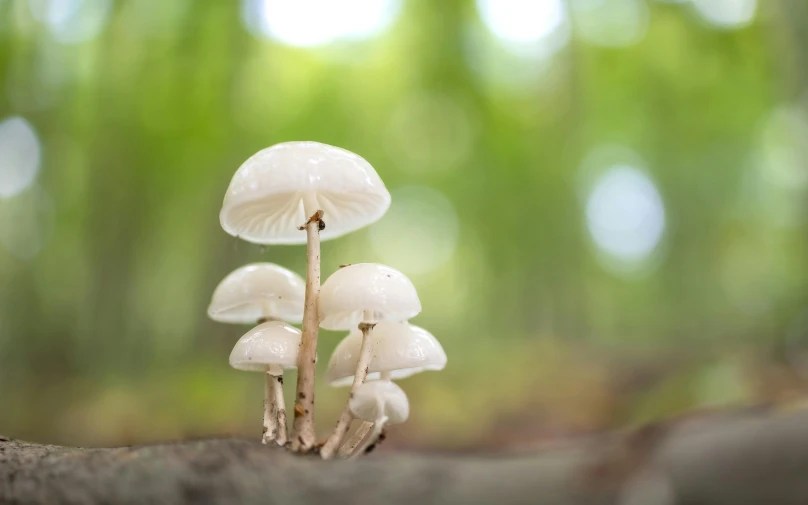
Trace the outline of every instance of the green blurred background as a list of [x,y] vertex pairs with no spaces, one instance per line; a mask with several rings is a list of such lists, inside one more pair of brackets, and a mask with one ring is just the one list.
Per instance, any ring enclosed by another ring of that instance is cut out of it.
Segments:
[[[231,370],[226,361],[231,347],[247,328],[213,323],[204,315],[212,290],[226,273],[247,262],[272,261],[304,273],[304,246],[258,247],[223,233],[217,216],[229,179],[242,161],[261,148],[287,140],[315,140],[354,150],[372,163],[393,194],[392,207],[380,223],[323,245],[324,278],[342,263],[383,262],[411,276],[425,308],[415,321],[439,337],[450,358],[446,370],[401,381],[412,402],[412,419],[394,431],[387,446],[451,450],[532,445],[564,435],[619,427],[715,407],[786,401],[804,390],[808,358],[808,3],[803,0],[287,0],[0,0],[0,434],[43,442],[112,445],[221,434],[260,436],[262,381],[258,375]],[[348,392],[319,385],[317,390],[318,426],[323,433],[332,426]],[[340,334],[321,332],[320,377]]]

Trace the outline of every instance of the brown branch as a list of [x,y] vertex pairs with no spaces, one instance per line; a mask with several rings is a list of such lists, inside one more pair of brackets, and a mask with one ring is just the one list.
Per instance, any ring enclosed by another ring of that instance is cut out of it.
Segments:
[[213,503],[232,504],[410,504],[433,503],[467,505],[490,503],[501,505],[532,504],[642,504],[755,505],[762,504],[803,505],[808,503],[808,412],[770,413],[737,413],[677,422],[662,429],[594,437],[534,453],[494,456],[450,456],[402,454],[372,455],[357,461],[325,462],[314,456],[289,455],[285,450],[238,439],[219,439],[117,449],[81,449],[31,444],[0,437],[0,503],[53,504],[147,504]]

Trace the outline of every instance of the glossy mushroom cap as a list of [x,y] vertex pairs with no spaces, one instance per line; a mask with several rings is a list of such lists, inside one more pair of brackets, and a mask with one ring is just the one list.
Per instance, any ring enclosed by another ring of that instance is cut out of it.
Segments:
[[[407,323],[379,322],[371,333],[373,353],[368,369],[368,380],[378,379],[382,372],[391,372],[391,379],[402,379],[421,372],[442,370],[447,362],[447,357],[441,345],[433,335],[422,328]],[[357,330],[352,332],[340,342],[334,351],[329,362],[326,378],[330,385],[335,387],[348,386],[352,384],[362,340],[362,333]]]
[[260,151],[244,162],[234,175],[226,194],[220,214],[220,222],[225,232],[254,243],[265,244],[306,244],[306,233],[298,229],[318,210],[324,210],[325,228],[320,234],[322,240],[335,238],[363,227],[379,219],[389,207],[390,195],[373,167],[360,156],[340,148],[316,142],[283,142]]
[[400,387],[387,380],[365,382],[356,390],[349,401],[349,408],[355,417],[364,421],[375,423],[383,420],[389,424],[403,423],[409,416],[409,403],[406,395]]
[[267,372],[273,375],[279,375],[283,373],[283,369],[297,368],[298,353],[301,337],[300,330],[280,321],[271,321],[259,325],[252,329],[239,339],[230,354],[229,363],[233,368],[246,371]]
[[257,263],[244,266],[234,271],[224,278],[214,291],[208,310],[209,317],[216,321],[226,323],[253,324],[264,318],[276,319],[292,323],[298,323],[302,320],[305,292],[305,281],[296,273],[272,263]]
[[351,330],[356,328],[363,319],[364,311],[373,311],[372,321],[363,321],[372,323],[382,321],[406,321],[421,312],[421,304],[412,282],[403,274],[397,270],[384,265],[371,263],[360,263],[341,268],[329,277],[322,285],[318,302],[319,315],[322,328],[333,330]]

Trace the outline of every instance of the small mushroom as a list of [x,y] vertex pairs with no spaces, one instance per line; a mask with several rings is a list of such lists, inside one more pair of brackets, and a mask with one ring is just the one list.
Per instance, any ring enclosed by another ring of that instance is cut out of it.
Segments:
[[229,363],[235,369],[265,373],[264,426],[262,441],[265,444],[275,439],[279,445],[284,445],[287,439],[286,414],[283,393],[283,370],[297,368],[298,360],[298,350],[301,340],[301,331],[281,321],[270,321],[256,326],[239,339],[230,354]]
[[[378,380],[403,379],[412,375],[426,371],[439,371],[445,367],[447,360],[446,354],[437,339],[429,332],[417,326],[406,323],[382,322],[375,325],[372,335],[374,353],[368,366],[367,381]],[[353,383],[355,366],[361,345],[362,337],[361,332],[353,331],[340,342],[334,351],[329,362],[326,378],[331,386],[336,387],[349,386]],[[346,441],[340,449],[340,455],[350,454],[373,428],[372,423],[363,422]]]
[[[425,371],[440,371],[446,366],[447,357],[439,341],[428,331],[420,327],[404,322],[379,322],[374,328],[371,336],[373,355],[367,366],[368,373],[367,380],[385,379],[400,380]],[[336,387],[348,386],[353,383],[357,360],[362,343],[362,334],[358,331],[352,331],[336,347],[329,361],[326,378],[330,385]]]
[[385,265],[373,263],[358,263],[345,266],[333,273],[322,286],[318,308],[321,328],[332,330],[352,330],[357,328],[360,323],[374,324],[383,321],[407,321],[421,312],[421,304],[412,282],[400,271]]
[[295,411],[293,449],[309,450],[315,442],[314,419],[314,396],[315,370],[313,364],[316,355],[318,324],[316,309],[320,285],[320,241],[338,237],[373,223],[385,213],[390,204],[390,195],[373,167],[360,156],[340,148],[316,142],[286,142],[261,150],[244,162],[234,175],[228,188],[220,214],[220,222],[226,232],[254,243],[265,244],[307,244],[307,269],[303,327]]
[[349,407],[353,416],[367,423],[373,423],[373,429],[369,437],[352,453],[352,457],[356,457],[365,453],[369,447],[377,442],[386,424],[396,424],[403,423],[409,417],[409,403],[406,395],[400,387],[388,380],[366,382],[354,392],[349,402]]
[[[322,287],[319,303],[319,317],[323,328],[335,330],[358,328],[361,332],[361,343],[353,363],[354,368],[351,392],[355,392],[364,383],[373,352],[373,342],[371,338],[373,326],[381,321],[404,321],[418,314],[421,310],[421,304],[416,291],[410,280],[402,273],[392,268],[380,264],[360,263],[341,268],[329,277]],[[329,459],[339,447],[350,426],[352,415],[347,404],[333,432],[321,449],[321,454],[324,459]]]
[[270,263],[256,263],[243,266],[227,275],[215,289],[208,310],[209,317],[217,322],[244,324],[253,324],[267,320],[279,320],[291,323],[298,323],[302,321],[304,303],[305,283],[299,275],[283,267]]

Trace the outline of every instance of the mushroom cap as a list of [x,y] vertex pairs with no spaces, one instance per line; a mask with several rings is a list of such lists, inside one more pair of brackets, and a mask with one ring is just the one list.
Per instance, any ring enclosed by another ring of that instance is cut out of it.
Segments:
[[[379,378],[382,372],[390,372],[392,379],[402,379],[421,372],[442,370],[447,362],[447,357],[441,345],[431,333],[420,327],[404,322],[379,322],[370,333],[373,349],[373,354],[368,367],[368,381]],[[329,361],[326,378],[330,385],[335,387],[348,386],[352,384],[362,340],[362,333],[357,330],[352,332],[341,341],[335,349]]]
[[378,380],[364,383],[352,395],[349,401],[349,407],[353,415],[357,418],[367,422],[376,422],[386,417],[386,423],[391,424],[403,423],[409,416],[409,404],[406,394],[399,386],[388,380]]
[[322,328],[333,330],[354,330],[364,318],[364,311],[373,311],[372,320],[363,322],[373,323],[383,321],[406,321],[421,312],[421,304],[412,282],[403,274],[397,270],[384,265],[372,263],[360,263],[347,266],[336,271],[322,285],[318,301],[318,310]]
[[[390,204],[390,195],[373,167],[361,157],[344,149],[316,142],[305,141],[281,143],[259,151],[243,163],[235,173],[226,193],[220,215],[221,225],[227,233],[257,244],[304,244],[307,239],[306,233],[298,229],[318,210],[324,210],[325,229],[320,233],[321,240],[332,239],[356,230],[376,221],[386,212]],[[304,197],[308,197],[315,208],[304,209]]]
[[297,368],[298,350],[301,339],[301,331],[285,323],[278,321],[270,321],[261,324],[252,329],[239,339],[232,351],[229,358],[229,363],[233,368],[246,371],[267,372],[273,375],[279,375],[283,373],[283,369]]
[[208,310],[209,317],[216,321],[226,323],[253,324],[264,317],[295,323],[302,321],[305,295],[305,281],[297,274],[283,267],[270,263],[256,263],[244,266],[228,274],[215,289]]

